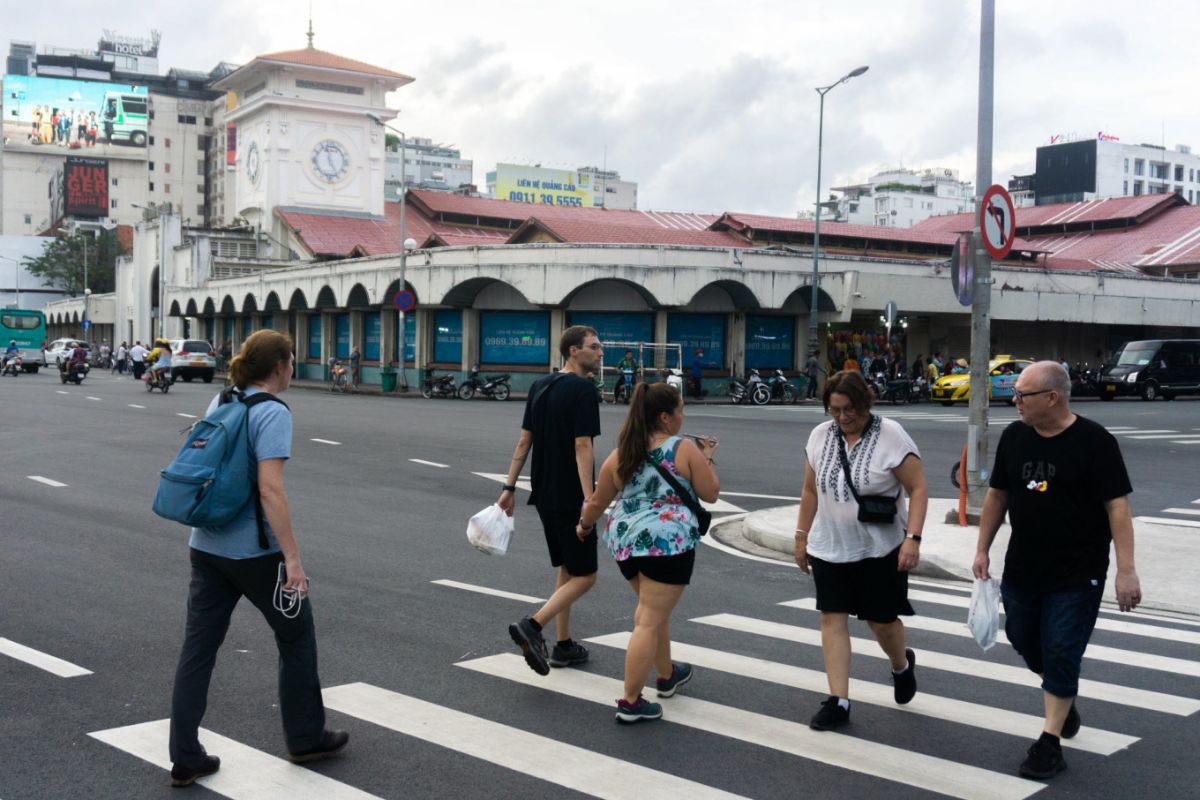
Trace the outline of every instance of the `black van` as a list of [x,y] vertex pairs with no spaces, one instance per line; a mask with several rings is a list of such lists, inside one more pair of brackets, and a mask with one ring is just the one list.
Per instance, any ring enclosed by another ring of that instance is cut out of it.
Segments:
[[1200,339],[1136,340],[1125,343],[1110,362],[1103,367],[1096,382],[1101,400],[1112,400],[1115,396],[1136,395],[1145,400],[1152,400],[1160,397],[1169,400],[1181,395],[1200,395]]

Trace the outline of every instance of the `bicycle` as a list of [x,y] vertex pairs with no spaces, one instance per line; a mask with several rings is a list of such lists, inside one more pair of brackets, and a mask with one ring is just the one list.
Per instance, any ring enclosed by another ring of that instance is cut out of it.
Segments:
[[351,373],[349,366],[340,361],[334,361],[330,368],[330,391],[344,393],[352,389]]

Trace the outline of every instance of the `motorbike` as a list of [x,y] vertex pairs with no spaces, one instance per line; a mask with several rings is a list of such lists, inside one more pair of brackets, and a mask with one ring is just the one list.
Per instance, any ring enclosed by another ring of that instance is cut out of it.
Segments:
[[454,376],[450,374],[435,376],[432,371],[428,371],[421,384],[421,395],[427,399],[434,397],[458,397],[458,389],[454,382]]
[[10,374],[14,377],[18,377],[23,370],[23,358],[19,355],[15,355],[6,359],[2,370],[0,370],[0,375],[6,375]]
[[151,369],[145,373],[145,380],[148,393],[152,393],[155,388],[159,389],[164,395],[168,392],[174,380],[168,372],[158,372]]
[[669,368],[664,371],[665,382],[669,385],[674,386],[682,396],[684,389],[684,380],[682,370],[675,368]]
[[69,381],[73,381],[76,385],[80,385],[89,372],[90,366],[85,362],[64,363],[60,369],[60,378],[62,383],[65,384]]
[[921,401],[923,389],[923,378],[914,381],[907,377],[900,377],[885,381],[883,392],[879,399],[883,401],[887,401],[895,405],[899,405]]
[[781,369],[776,369],[767,381],[770,392],[770,401],[778,400],[785,404],[793,404],[797,402],[798,396],[797,390],[784,374]]
[[635,371],[631,368],[623,368],[614,388],[614,402],[624,402],[629,405],[632,394],[635,381]]
[[745,379],[732,378],[730,384],[728,392],[732,404],[752,403],[756,405],[765,405],[770,401],[771,392],[767,385],[763,382],[760,375],[756,369],[751,368],[747,370]]
[[476,393],[502,401],[509,399],[511,388],[509,384],[512,377],[508,374],[496,375],[485,378],[481,377],[479,367],[475,366],[458,388],[458,398],[465,400],[471,400]]

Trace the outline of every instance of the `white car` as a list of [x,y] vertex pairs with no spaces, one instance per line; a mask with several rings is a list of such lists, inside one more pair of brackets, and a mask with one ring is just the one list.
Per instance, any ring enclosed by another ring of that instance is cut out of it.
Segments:
[[[45,359],[47,365],[53,362],[56,368],[61,368],[62,360],[71,343],[79,341],[71,338],[60,338],[51,342],[46,351]],[[79,342],[83,347],[87,348],[86,342]]]
[[216,356],[211,344],[204,340],[191,340],[178,339],[170,341],[171,354],[171,375],[173,380],[183,379],[186,383],[198,376],[206,383],[212,383],[216,368]]

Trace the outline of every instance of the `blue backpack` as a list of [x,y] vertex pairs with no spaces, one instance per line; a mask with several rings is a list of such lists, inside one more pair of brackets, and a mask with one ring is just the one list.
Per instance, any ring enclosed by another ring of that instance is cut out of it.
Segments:
[[268,548],[257,484],[257,465],[250,462],[248,439],[248,410],[257,403],[272,401],[287,405],[273,395],[263,391],[247,397],[231,390],[222,393],[218,407],[194,425],[175,459],[162,472],[151,510],[161,517],[190,526],[208,528],[220,527],[233,521],[251,501],[255,502],[260,547]]

